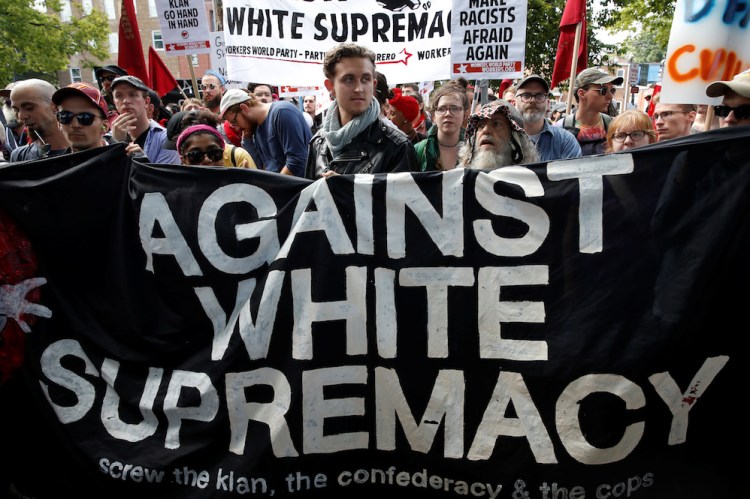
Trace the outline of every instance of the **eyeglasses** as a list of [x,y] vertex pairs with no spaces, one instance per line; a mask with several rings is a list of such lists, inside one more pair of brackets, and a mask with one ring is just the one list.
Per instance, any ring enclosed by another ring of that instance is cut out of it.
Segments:
[[208,85],[203,84],[200,86],[201,90],[205,90],[204,91],[208,89],[213,90],[219,87],[219,85],[211,84],[206,84]]
[[463,111],[463,107],[452,105],[450,106],[440,106],[435,109],[435,113],[438,115],[444,115],[448,113],[456,115]]
[[189,151],[184,154],[190,164],[195,165],[201,163],[203,160],[204,156],[207,156],[213,163],[223,158],[224,149],[216,149],[211,149],[206,151],[194,150]]
[[605,96],[609,93],[614,96],[616,92],[616,88],[612,87],[608,88],[609,87],[602,87],[600,88],[591,88],[596,92],[598,92],[601,96]]
[[523,93],[516,96],[521,99],[521,101],[525,103],[529,103],[533,100],[537,103],[541,103],[547,100],[548,96],[544,93],[530,94],[532,93]]
[[[79,124],[83,126],[91,126],[97,116],[96,114],[88,112],[83,112],[76,114],[69,111],[58,111],[56,115],[58,122],[63,125],[68,125],[72,123],[73,118],[76,118]],[[103,117],[99,117],[102,119],[107,119]]]
[[750,118],[750,104],[745,104],[739,106],[733,107],[722,105],[718,106],[714,106],[714,114],[718,117],[724,118],[728,116],[730,112],[734,112],[735,118],[739,120]]
[[630,137],[634,141],[638,141],[644,138],[646,131],[637,130],[639,131],[635,131],[628,133],[620,132],[614,133],[612,137],[614,141],[620,142],[624,142],[627,137]]
[[678,113],[687,113],[686,111],[676,110],[672,111],[670,110],[666,110],[668,111],[663,111],[660,113],[654,113],[652,116],[652,121],[656,121],[660,119],[665,120],[671,117],[673,114]]
[[103,76],[98,79],[103,82],[104,81],[112,82],[113,80],[117,78],[117,76],[115,75],[111,75],[107,76]]

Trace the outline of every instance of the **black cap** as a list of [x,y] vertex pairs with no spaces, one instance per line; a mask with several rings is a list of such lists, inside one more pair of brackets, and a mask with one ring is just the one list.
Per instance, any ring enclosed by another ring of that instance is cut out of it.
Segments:
[[128,75],[128,72],[122,68],[116,65],[108,65],[99,68],[95,70],[95,77],[100,78],[102,73],[110,73],[114,74],[118,76],[123,76]]
[[167,135],[167,139],[165,142],[164,147],[168,149],[172,149],[176,150],[176,142],[178,137],[182,130],[182,120],[190,111],[180,111],[173,114],[169,119],[166,125]]
[[516,86],[516,90],[520,90],[524,85],[530,82],[535,81],[541,84],[545,88],[545,93],[549,93],[549,83],[545,79],[538,75],[532,75],[527,76],[520,80],[520,81]]

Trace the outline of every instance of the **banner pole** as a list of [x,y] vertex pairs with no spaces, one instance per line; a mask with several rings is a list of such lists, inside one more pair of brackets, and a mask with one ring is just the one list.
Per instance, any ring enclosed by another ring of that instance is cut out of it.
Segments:
[[704,131],[708,131],[711,130],[714,117],[714,108],[712,105],[708,105],[706,111],[704,121]]
[[580,22],[576,25],[576,29],[571,66],[568,95],[566,109],[566,114],[570,113],[572,106],[575,79],[576,75],[579,48],[582,29],[582,22]]
[[192,61],[192,56],[188,54],[184,57],[186,57],[188,64],[191,76],[193,90],[195,98],[200,98],[200,94],[199,91],[194,67]]

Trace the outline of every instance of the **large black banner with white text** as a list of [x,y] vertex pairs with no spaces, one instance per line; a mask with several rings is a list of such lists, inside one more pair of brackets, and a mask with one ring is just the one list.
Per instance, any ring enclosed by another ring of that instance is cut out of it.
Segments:
[[745,353],[750,251],[750,129],[717,130],[620,154],[494,170],[340,176],[314,182],[261,171],[140,164],[127,159],[122,145],[0,169],[0,321],[4,380],[0,388],[0,444],[6,459],[1,473],[37,497],[182,498],[281,497],[347,497],[363,493],[500,499],[733,498],[746,496],[743,454],[749,443],[743,397],[749,359]]

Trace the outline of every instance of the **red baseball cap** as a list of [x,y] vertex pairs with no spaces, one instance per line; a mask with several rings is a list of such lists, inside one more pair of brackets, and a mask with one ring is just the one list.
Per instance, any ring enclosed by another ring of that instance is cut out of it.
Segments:
[[108,118],[108,106],[99,89],[88,83],[84,82],[77,82],[69,85],[58,90],[52,95],[52,102],[58,105],[66,98],[73,96],[82,96],[87,98],[100,108],[105,118]]

